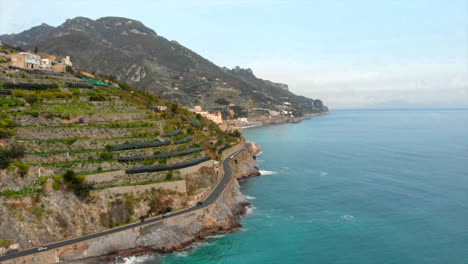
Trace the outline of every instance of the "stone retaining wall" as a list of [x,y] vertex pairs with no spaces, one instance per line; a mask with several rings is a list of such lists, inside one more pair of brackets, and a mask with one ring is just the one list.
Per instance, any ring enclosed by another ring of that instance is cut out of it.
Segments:
[[64,114],[64,116],[68,116],[70,119],[63,119],[59,117],[47,117],[52,113],[42,113],[36,118],[28,114],[18,115],[13,115],[11,116],[15,123],[20,124],[23,126],[33,126],[46,124],[49,126],[62,126],[66,124],[75,124],[79,123],[88,124],[95,124],[112,122],[116,121],[125,122],[129,122],[137,120],[144,120],[147,116],[146,112],[139,111],[141,112],[114,113],[105,113],[83,114]]
[[169,191],[173,191],[187,194],[186,189],[185,180],[181,180],[179,181],[165,182],[143,185],[115,187],[114,187],[96,191],[92,191],[91,194],[93,196],[101,195],[102,194],[106,195],[113,194],[113,195],[120,194],[136,194],[140,192],[150,191],[152,188],[159,189],[164,189]]
[[78,126],[72,127],[21,127],[17,128],[17,133],[16,138],[20,140],[23,139],[50,139],[51,137],[56,139],[77,138],[84,138],[86,137],[98,139],[107,139],[123,137],[129,137],[134,136],[134,133],[138,133],[147,132],[151,133],[160,132],[164,124],[160,122],[155,122],[153,127],[114,128],[108,127],[82,127]]

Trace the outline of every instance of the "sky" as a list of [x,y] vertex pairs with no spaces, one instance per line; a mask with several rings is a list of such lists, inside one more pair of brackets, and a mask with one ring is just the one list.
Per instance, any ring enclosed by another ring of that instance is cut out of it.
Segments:
[[292,92],[309,97],[321,99],[333,109],[393,107],[420,107],[451,108],[468,107],[468,0],[324,0],[320,1],[252,0],[156,0],[150,1],[134,0],[130,1],[64,0],[0,0],[0,34],[17,33],[44,22],[53,26],[61,25],[66,19],[81,16],[96,19],[105,16],[119,16],[139,20],[162,36],[180,43],[220,66],[251,68],[257,77],[287,84]]

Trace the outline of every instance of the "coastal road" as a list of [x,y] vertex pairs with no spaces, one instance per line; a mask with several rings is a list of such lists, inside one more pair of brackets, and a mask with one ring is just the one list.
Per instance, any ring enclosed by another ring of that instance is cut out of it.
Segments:
[[[164,217],[160,216],[149,218],[142,222],[137,222],[107,230],[101,232],[67,240],[44,245],[37,247],[0,256],[0,262],[37,253],[62,247],[80,242],[114,233],[152,223],[175,216],[202,209],[214,203],[222,192],[223,192],[226,186],[231,179],[233,174],[230,164],[233,158],[234,158],[242,152],[246,150],[250,147],[250,143],[246,143],[242,149],[228,157],[223,161],[224,173],[223,177],[215,188],[208,197],[204,200],[202,205],[196,206],[178,211],[172,213]],[[43,250],[39,250],[39,248],[43,248]]]

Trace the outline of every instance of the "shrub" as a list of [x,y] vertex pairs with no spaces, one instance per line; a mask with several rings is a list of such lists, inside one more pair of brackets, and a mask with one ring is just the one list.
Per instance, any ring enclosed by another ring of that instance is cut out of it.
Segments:
[[179,107],[176,103],[172,103],[171,106],[171,110],[173,113],[177,113],[179,109]]
[[81,198],[88,196],[89,192],[92,188],[92,186],[88,184],[84,183],[85,177],[85,175],[79,175],[74,172],[75,171],[69,170],[63,175],[63,179],[68,188],[72,189],[74,191],[75,195]]
[[15,123],[13,119],[2,117],[4,118],[0,118],[0,138],[8,138],[8,137],[16,135],[16,131],[12,128],[15,126]]
[[241,134],[238,130],[234,130],[234,131],[230,133],[230,135],[238,138],[242,135]]
[[0,247],[7,248],[13,243],[9,240],[1,239],[0,239]]
[[113,154],[110,152],[104,152],[100,154],[100,159],[103,160],[109,160],[113,158]]
[[18,144],[14,144],[10,147],[9,152],[9,157],[12,159],[18,159],[24,157],[25,151],[25,147],[22,145]]
[[72,187],[72,188],[82,183],[81,179],[79,178],[75,172],[71,170],[67,170],[63,176],[63,179],[65,183],[66,183],[68,187]]
[[54,181],[52,184],[53,189],[55,190],[59,190],[60,188],[60,182],[58,182]]
[[68,139],[63,139],[62,142],[69,146],[76,142],[78,140],[75,138],[66,138]]
[[38,100],[38,98],[34,96],[29,96],[25,98],[26,102],[31,105],[35,104]]
[[166,180],[172,180],[173,176],[173,171],[171,170],[167,172],[166,176]]
[[62,180],[62,176],[57,174],[56,176],[55,174],[53,178],[55,182],[59,182],[59,184]]
[[30,165],[22,163],[21,161],[14,161],[13,163],[18,169],[18,173],[20,173],[21,177],[25,176],[29,170]]
[[107,144],[105,147],[105,149],[109,151],[113,149],[115,147],[113,145]]
[[24,146],[17,144],[13,144],[10,148],[6,149],[0,148],[0,169],[6,169],[9,165],[14,159],[19,159],[23,157],[25,152]]
[[48,179],[48,177],[47,176],[43,176],[39,178],[39,183],[42,185],[46,183]]

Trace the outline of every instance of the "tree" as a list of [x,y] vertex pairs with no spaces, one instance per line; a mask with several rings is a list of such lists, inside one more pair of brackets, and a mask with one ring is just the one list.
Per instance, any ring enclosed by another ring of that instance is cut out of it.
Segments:
[[39,51],[38,47],[36,46],[34,49],[34,53],[36,53],[36,55]]
[[242,135],[241,134],[239,131],[240,130],[235,130],[230,134],[233,136],[238,138]]
[[172,180],[173,176],[173,172],[174,171],[170,170],[167,172],[166,179],[167,180]]
[[173,113],[177,113],[177,112],[179,108],[179,107],[176,103],[172,103],[171,106],[171,110]]
[[67,65],[66,64],[65,71],[67,73],[73,73],[73,68],[71,66]]

